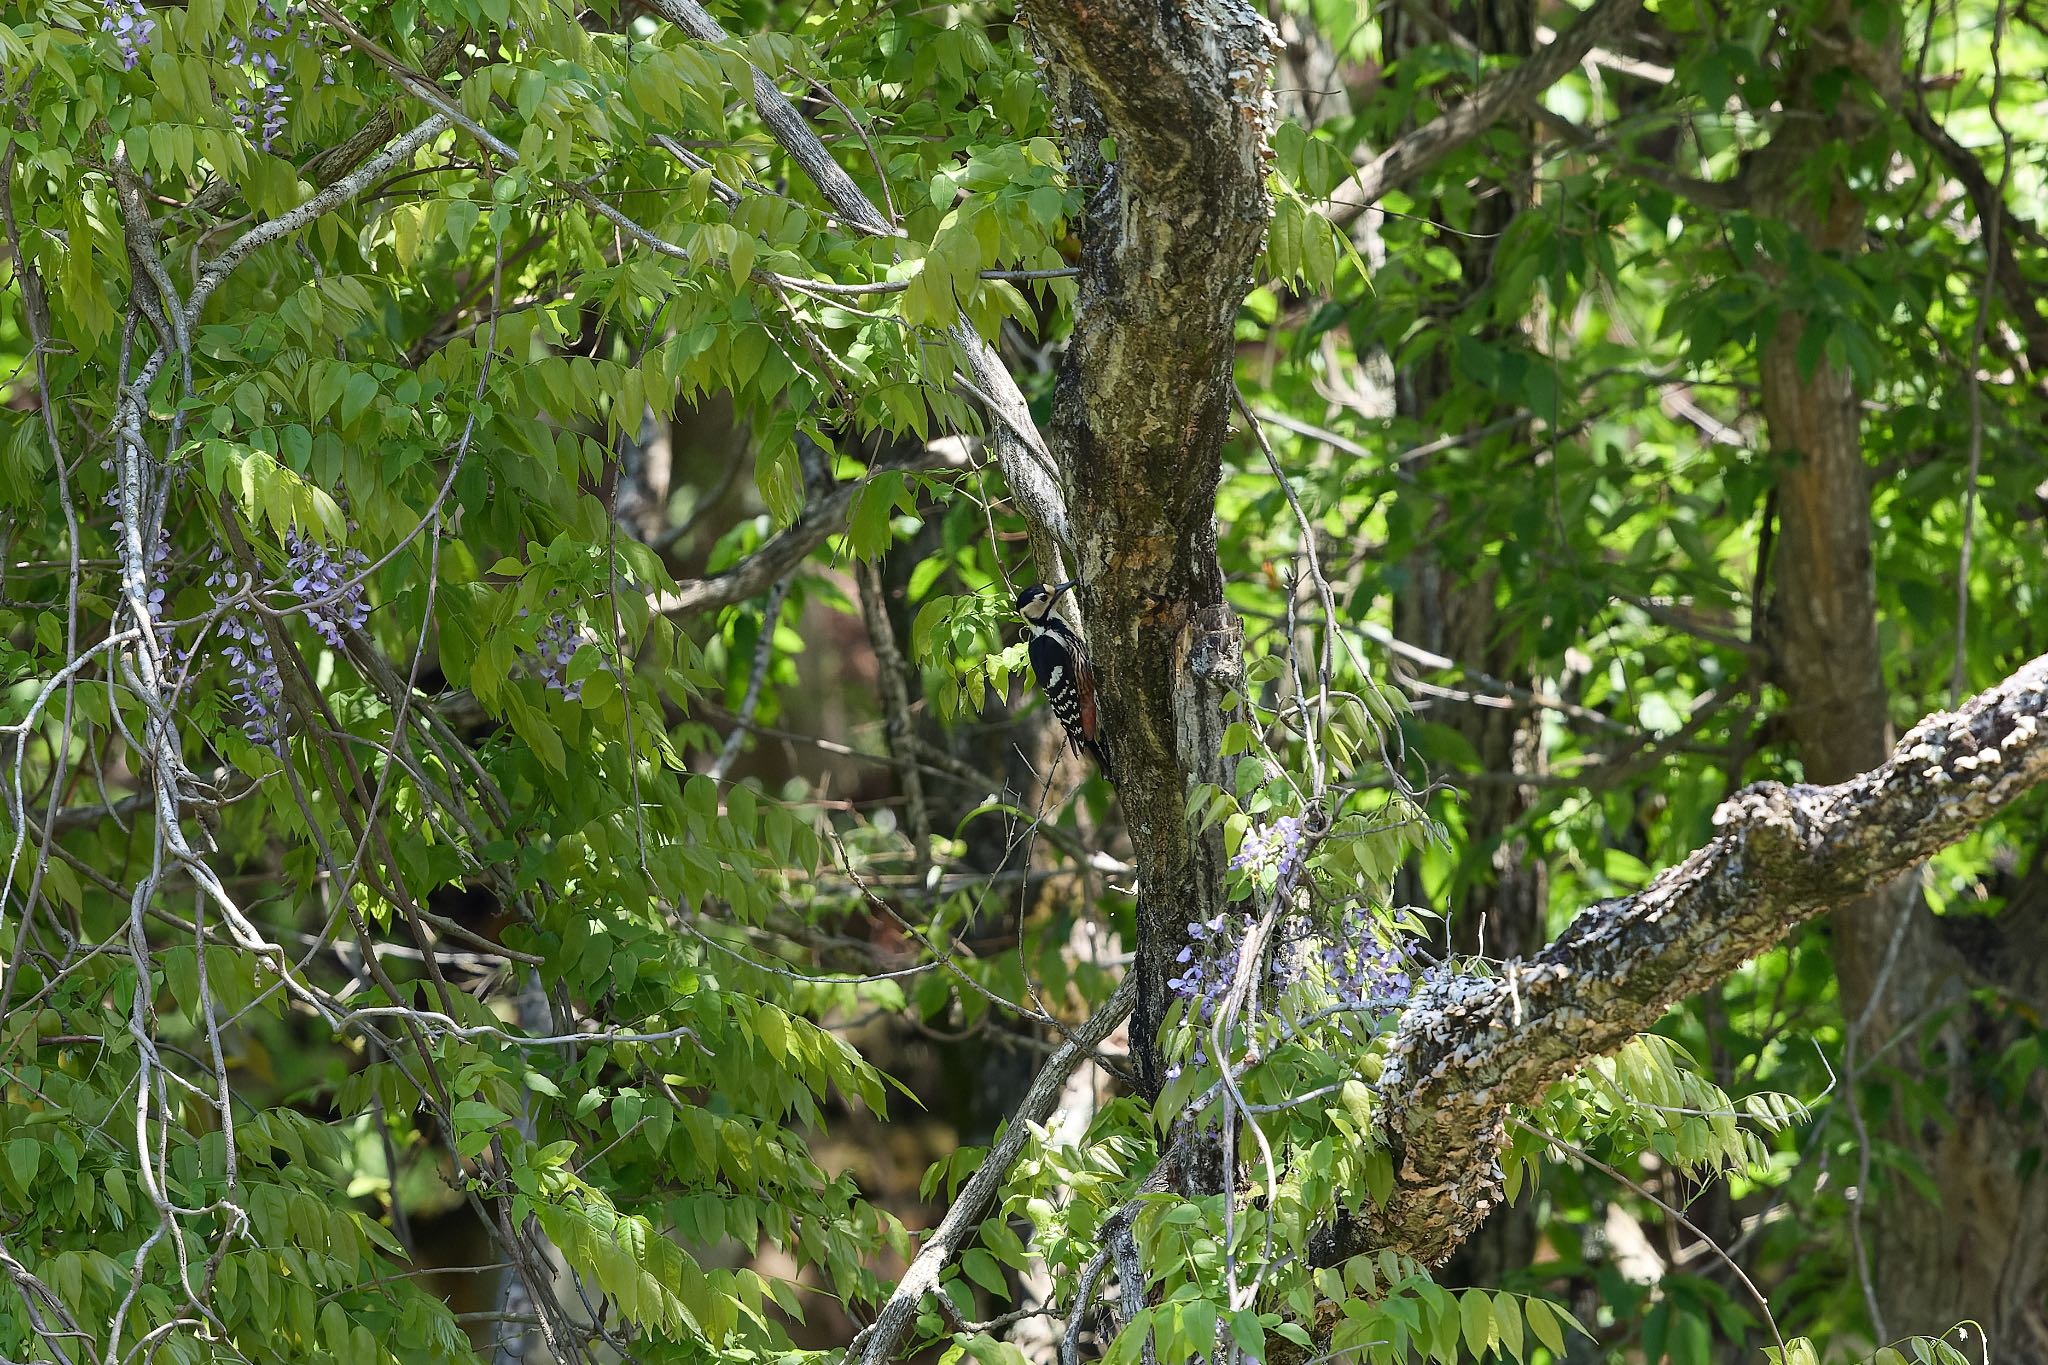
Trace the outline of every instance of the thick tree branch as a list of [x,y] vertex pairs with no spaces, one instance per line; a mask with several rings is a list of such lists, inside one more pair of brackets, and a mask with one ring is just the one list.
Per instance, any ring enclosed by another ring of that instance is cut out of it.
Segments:
[[1461,146],[1489,129],[1507,112],[1534,99],[1578,65],[1591,50],[1619,31],[1641,9],[1641,0],[1598,0],[1568,29],[1516,67],[1486,82],[1461,104],[1396,141],[1334,192],[1330,220],[1346,228],[1387,193],[1399,189]]
[[1433,974],[1403,1015],[1380,1087],[1396,1163],[1396,1185],[1388,1203],[1347,1218],[1319,1250],[1325,1259],[1385,1245],[1436,1263],[1467,1237],[1502,1196],[1498,1158],[1510,1109],[1537,1101],[1547,1087],[1654,1024],[1671,1004],[1713,985],[1807,919],[1856,899],[1978,828],[2048,777],[2048,655],[1953,712],[1933,715],[1914,728],[1880,767],[1833,787],[1763,784],[1737,795],[1716,812],[1720,835],[1638,894],[1584,910],[1554,943],[1531,959],[1512,959],[1497,978]]

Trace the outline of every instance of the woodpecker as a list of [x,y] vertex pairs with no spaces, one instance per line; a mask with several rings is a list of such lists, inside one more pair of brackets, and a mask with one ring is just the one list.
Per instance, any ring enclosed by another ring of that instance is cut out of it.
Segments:
[[1019,592],[1015,605],[1029,632],[1029,660],[1038,683],[1076,752],[1091,755],[1107,778],[1114,781],[1110,760],[1099,734],[1094,677],[1081,638],[1054,612],[1058,598],[1077,585],[1073,581],[1052,585],[1034,585]]

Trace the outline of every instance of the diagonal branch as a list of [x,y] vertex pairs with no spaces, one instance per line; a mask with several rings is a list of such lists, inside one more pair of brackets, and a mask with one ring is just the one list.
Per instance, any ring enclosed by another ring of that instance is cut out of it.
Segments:
[[962,1250],[967,1235],[980,1224],[990,1203],[1036,1126],[1042,1125],[1055,1108],[1070,1074],[1120,1025],[1135,1005],[1137,978],[1127,975],[1104,1005],[1049,1056],[1032,1081],[1006,1128],[960,1191],[951,1208],[929,1237],[874,1321],[849,1347],[847,1361],[859,1360],[862,1365],[881,1365],[894,1357],[914,1322],[924,1295],[936,1289],[943,1267]]
[[1569,28],[1517,66],[1485,83],[1462,103],[1395,142],[1334,192],[1330,220],[1346,228],[1384,195],[1402,187],[1466,143],[1488,130],[1507,112],[1534,99],[1578,65],[1591,50],[1613,36],[1640,11],[1642,0],[1598,0]]
[[207,299],[246,258],[260,248],[313,223],[323,215],[353,200],[378,178],[398,166],[452,125],[450,118],[436,113],[421,122],[358,166],[304,202],[249,229],[205,266],[184,306],[186,326],[197,325]]
[[2029,219],[2002,202],[2000,189],[1992,181],[1975,154],[1949,134],[1927,109],[1924,94],[1919,94],[1903,111],[1907,124],[1935,151],[1966,191],[1981,226],[2003,221],[2008,229],[2005,242],[1986,228],[1987,268],[2007,302],[2025,344],[2029,364],[2037,374],[2048,374],[2048,320],[2043,317],[2040,294],[2025,277],[2008,239],[2017,238],[2047,250],[2048,242]]
[[[1030,414],[1027,402],[992,346],[963,319],[950,332],[966,359],[974,393],[989,409],[989,437],[1002,471],[1026,517],[1042,578],[1063,578],[1061,550],[1072,545],[1066,502],[1052,457]],[[753,68],[754,108],[780,146],[799,164],[835,211],[860,230],[884,238],[902,236],[833,157],[796,108],[759,68]],[[720,45],[731,41],[722,26],[695,0],[650,0],[650,7],[698,41]]]
[[[879,237],[903,236],[902,231],[885,218],[836,160],[793,105],[758,67],[752,68],[754,108],[778,143],[791,155],[835,210],[860,231]],[[730,38],[721,25],[695,0],[652,0],[651,7],[694,39],[707,44],[728,44]]]
[[[963,318],[948,333],[966,358],[971,390],[988,408],[990,443],[1026,521],[1043,573],[1063,577],[1063,550],[1073,542],[1057,468],[1030,414],[1028,404],[993,348]],[[810,174],[834,209],[860,229],[878,235],[899,236],[836,161],[797,111],[758,68],[752,68],[756,109],[780,145]],[[350,44],[376,61],[406,90],[509,165],[520,163],[520,153],[465,114],[451,98],[321,0],[307,0],[308,6],[344,36]],[[688,252],[647,229],[579,183],[564,185],[570,197],[651,249],[679,260],[694,261]],[[726,32],[693,0],[654,0],[654,8],[700,41],[728,42]],[[819,285],[769,274],[770,282],[802,292]],[[865,292],[864,286],[831,288],[826,292]]]
[[[323,188],[355,168],[398,134],[401,126],[397,106],[386,106],[373,113],[353,135],[309,157],[299,172],[301,178]],[[445,74],[469,37],[467,26],[458,26],[439,37],[421,60],[424,76],[434,80]],[[196,221],[204,222],[217,216],[239,193],[239,185],[227,180],[215,180],[203,188],[188,205],[186,211]]]
[[[1746,208],[1751,198],[1747,188],[1738,180],[1717,181],[1685,174],[1666,164],[1621,148],[1609,162],[1622,172],[1653,184],[1701,209],[1719,212],[1734,212]],[[1607,150],[1613,139],[1599,137],[1554,112],[1532,96],[1523,106],[1539,125],[1582,154],[1588,155]]]
[[1389,1203],[1342,1220],[1318,1251],[1324,1260],[1387,1245],[1432,1263],[1443,1260],[1479,1223],[1502,1195],[1498,1158],[1508,1112],[1655,1023],[1672,1003],[1707,988],[1780,940],[1801,921],[1853,901],[1978,828],[2048,778],[2048,656],[2042,656],[1953,713],[1935,713],[1908,733],[1881,767],[1832,787],[1763,784],[1740,793],[1717,811],[1718,836],[1639,893],[1591,906],[1535,958],[1511,960],[1497,979],[1433,973],[1404,1013],[1380,1087],[1397,1168]]
[[[653,597],[655,611],[681,618],[745,601],[762,594],[796,570],[809,555],[833,535],[845,529],[862,496],[871,495],[868,479],[840,484],[829,493],[807,506],[795,523],[769,539],[750,555],[725,571],[679,584],[674,591]],[[967,468],[956,443],[935,441],[909,462],[879,467],[874,473],[914,472],[952,467]]]

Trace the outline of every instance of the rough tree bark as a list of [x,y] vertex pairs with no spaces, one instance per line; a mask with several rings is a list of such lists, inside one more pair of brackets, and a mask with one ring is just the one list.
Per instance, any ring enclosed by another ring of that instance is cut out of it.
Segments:
[[[1139,872],[1138,995],[1131,1036],[1141,1084],[1155,1094],[1163,1074],[1156,1043],[1172,967],[1189,919],[1224,900],[1221,832],[1191,839],[1185,812],[1190,785],[1220,779],[1221,698],[1239,678],[1241,630],[1224,601],[1213,511],[1233,387],[1233,329],[1270,213],[1264,181],[1273,114],[1269,77],[1276,39],[1261,13],[1235,0],[1203,0],[1171,8],[1135,1],[1030,4],[1025,12],[1047,51],[1054,104],[1068,134],[1072,174],[1085,193],[1082,270],[1072,341],[1060,365],[1051,442],[1066,484],[1079,564],[1081,613],[1097,672],[1099,704]],[[1115,160],[1102,157],[1103,139],[1114,141]]]
[[1880,767],[1834,786],[1761,784],[1724,803],[1715,816],[1720,835],[1634,896],[1600,903],[1580,913],[1557,940],[1532,958],[1509,961],[1496,979],[1431,972],[1403,1014],[1379,1089],[1397,1174],[1385,1208],[1368,1206],[1342,1220],[1318,1252],[1326,1258],[1389,1245],[1433,1264],[1447,1257],[1501,1199],[1500,1150],[1510,1109],[1535,1102],[1548,1086],[1655,1023],[1670,1005],[1715,983],[1812,916],[1847,905],[1984,823],[2048,776],[2048,657],[2042,657],[1954,713],[1933,715],[1914,728]]

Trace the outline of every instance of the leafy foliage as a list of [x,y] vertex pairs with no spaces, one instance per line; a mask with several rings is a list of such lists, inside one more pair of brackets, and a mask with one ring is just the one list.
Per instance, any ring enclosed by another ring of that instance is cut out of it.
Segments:
[[[871,1021],[1041,1045],[1108,998],[1135,926],[1108,785],[1061,805],[1044,773],[1005,769],[1033,732],[1008,608],[1026,530],[997,467],[936,457],[990,434],[962,371],[961,335],[999,342],[1041,419],[1077,305],[1078,223],[1102,185],[1076,183],[1027,28],[1007,6],[745,5],[722,42],[689,37],[660,5],[57,0],[0,22],[7,291],[0,299],[0,634],[7,843],[0,996],[0,1357],[468,1362],[537,1318],[561,1359],[744,1360],[832,1355],[887,1295],[920,1202],[954,1197],[985,1149],[941,1151],[915,1197],[814,1138],[905,1132],[956,1097],[886,1075],[918,1063]],[[1354,167],[1499,65],[1449,41],[1405,49],[1340,113],[1291,117],[1273,137],[1274,221],[1237,326],[1247,427],[1226,452],[1219,559],[1247,633],[1245,687],[1225,708],[1232,781],[1188,792],[1188,818],[1237,856],[1210,1002],[1168,1012],[1172,1080],[1152,1104],[1126,1093],[1030,1140],[919,1314],[914,1342],[974,1360],[1017,1359],[989,1305],[1058,1311],[1106,1359],[1704,1359],[1779,1329],[1715,1267],[1624,1278],[1594,1222],[1655,1223],[1720,1177],[1749,1220],[1740,1259],[1790,1330],[1774,1359],[1903,1358],[1868,1318],[1841,1169],[1895,1199],[1932,1184],[1909,1153],[1871,1143],[1857,1105],[1939,1120],[1941,1085],[1879,1059],[1837,1082],[1849,1035],[1824,938],[1803,937],[1516,1118],[1506,1190],[1542,1224],[1546,1258],[1474,1286],[1387,1249],[1319,1265],[1309,1251],[1334,1212],[1384,1204],[1397,1178],[1375,1092],[1406,981],[1502,969],[1452,944],[1461,905],[1520,857],[1547,867],[1550,928],[1703,842],[1721,796],[1756,776],[1798,776],[1772,651],[1776,489],[1790,461],[1758,427],[1758,352],[1796,316],[1801,367],[1846,370],[1860,396],[1892,718],[1904,721],[2044,650],[2039,306],[1985,285],[1994,250],[2031,289],[2047,269],[2038,232],[1965,213],[1951,163],[1863,73],[1834,79],[1866,124],[1815,162],[1858,194],[1870,248],[1823,251],[1762,196],[1707,195],[1769,142],[1792,62],[1821,43],[1818,6],[1657,7],[1669,65],[1655,95],[1575,74],[1545,95],[1549,115],[1600,134],[1534,149],[1546,122],[1496,127],[1387,199],[1366,233],[1331,206]],[[1955,73],[1940,114],[2009,205],[2041,202],[2039,23],[1973,2],[1928,13],[1858,7],[1873,44],[1912,26]],[[868,739],[873,674],[840,657],[856,560],[881,564],[922,729]],[[452,1208],[488,1230],[534,1301],[458,1319],[417,1233]],[[1958,920],[2018,902],[2037,838],[2015,821],[1944,854],[1927,879],[1934,908]],[[894,231],[873,234],[839,214],[755,109],[757,79],[790,93]],[[1431,578],[1488,601],[1491,658],[1427,662],[1387,633]],[[1276,6],[1356,76],[1392,21],[1365,6]],[[824,717],[883,788],[770,758],[774,731]],[[1228,1189],[1148,1188],[1182,1137],[1224,1125]],[[1522,717],[1525,761],[1502,773],[1444,709],[1478,702]],[[1976,1066],[2038,1113],[2037,1020]],[[739,493],[681,435],[718,420],[733,432]],[[1513,819],[1489,825],[1455,787],[1528,789]],[[1423,405],[1384,393],[1432,369],[1456,378]],[[663,428],[677,457],[672,487],[642,472]],[[1535,187],[1500,221],[1488,188],[1521,176]],[[910,800],[912,771],[968,799]],[[1227,961],[1261,921],[1279,946]]]

